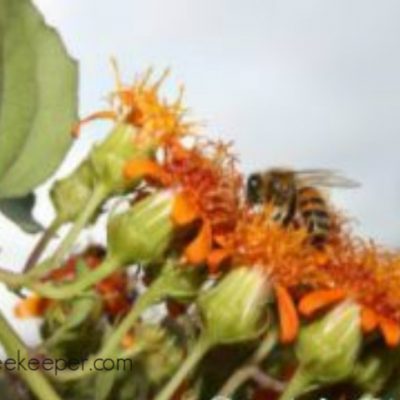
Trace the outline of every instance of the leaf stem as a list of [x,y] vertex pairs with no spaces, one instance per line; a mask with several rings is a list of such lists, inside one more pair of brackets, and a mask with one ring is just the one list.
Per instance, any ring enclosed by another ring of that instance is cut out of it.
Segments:
[[192,371],[202,358],[212,346],[212,342],[208,340],[205,336],[201,336],[189,355],[181,366],[172,378],[155,398],[154,400],[167,400],[171,399],[174,394],[179,387],[185,379]]
[[[31,390],[39,400],[61,400],[61,399],[40,370],[33,370],[22,366],[19,369],[19,373]],[[29,360],[29,352],[22,341],[0,312],[0,341],[3,345],[6,352],[13,360],[23,360],[21,359]]]

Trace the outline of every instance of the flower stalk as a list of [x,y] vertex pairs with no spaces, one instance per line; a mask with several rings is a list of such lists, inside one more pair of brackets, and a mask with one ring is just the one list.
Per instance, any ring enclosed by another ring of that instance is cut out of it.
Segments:
[[[207,352],[213,347],[219,344],[237,343],[253,339],[260,335],[266,327],[264,309],[269,292],[269,288],[266,276],[256,268],[241,267],[232,271],[213,288],[200,295],[197,302],[203,321],[203,331],[185,361],[171,379],[157,396],[155,400],[169,400],[184,380],[193,370]],[[226,309],[227,304],[232,308]]]
[[[258,364],[267,358],[270,353],[275,347],[278,342],[278,332],[272,328],[266,335],[257,349],[246,364],[235,372],[225,383],[219,392],[219,395],[228,398],[232,397],[239,387],[249,380],[255,375],[255,371],[258,370]],[[271,382],[271,384],[275,384],[274,388],[282,389],[282,385],[276,385],[277,382]]]
[[[41,371],[21,368],[19,372],[22,378],[26,383],[34,395],[40,400],[61,400],[61,399]],[[15,360],[18,359],[24,359],[29,360],[29,352],[23,343],[1,313],[0,314],[0,340],[8,356]]]
[[155,398],[155,400],[167,400],[171,399],[174,394],[185,379],[193,370],[203,357],[215,344],[211,341],[210,341],[208,337],[202,335],[198,340],[189,355],[173,377]]
[[313,322],[302,328],[296,346],[296,353],[299,363],[297,371],[279,400],[285,400],[294,399],[303,394],[325,386],[341,382],[352,377],[361,348],[362,339],[359,306],[346,300],[319,320]]
[[[173,260],[169,260],[163,267],[160,274],[144,293],[140,296],[130,311],[109,336],[101,351],[97,355],[90,358],[86,363],[84,370],[86,371],[85,376],[89,375],[95,370],[93,367],[95,359],[100,359],[113,358],[118,350],[125,335],[136,326],[137,321],[144,311],[153,305],[157,304],[167,297],[176,299],[185,300],[192,298],[196,295],[202,280],[198,270],[191,270],[186,266],[180,266]],[[82,371],[69,371],[67,372],[59,373],[56,379],[62,381],[72,381],[82,378]]]

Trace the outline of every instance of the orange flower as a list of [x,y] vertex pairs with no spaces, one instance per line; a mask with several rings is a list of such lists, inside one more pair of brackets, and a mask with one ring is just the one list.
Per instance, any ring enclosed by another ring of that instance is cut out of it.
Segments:
[[36,295],[33,295],[22,300],[15,306],[14,313],[17,318],[24,319],[24,318],[41,317],[45,313],[51,303],[51,301],[47,299],[42,298]]
[[176,191],[172,218],[176,226],[181,227],[188,226],[197,221],[198,225],[197,236],[189,243],[184,251],[185,261],[191,264],[199,264],[206,263],[208,258],[224,239],[234,231],[240,208],[241,178],[236,169],[234,157],[229,153],[229,146],[220,142],[198,142],[191,148],[186,147],[176,140],[169,140],[164,147],[165,155],[160,165],[150,161],[144,166],[141,162],[134,161],[127,164],[125,170],[126,179],[133,179],[139,174],[159,183],[167,185]]
[[97,112],[80,121],[73,130],[73,135],[78,136],[80,129],[82,125],[91,121],[99,119],[107,119],[131,124],[140,130],[139,134],[135,137],[135,141],[145,141],[151,138],[157,138],[161,141],[172,136],[180,137],[189,133],[194,126],[193,123],[185,121],[185,116],[186,110],[182,107],[183,88],[180,88],[178,98],[171,103],[166,100],[160,98],[159,90],[169,73],[169,69],[165,71],[158,80],[151,82],[153,70],[149,69],[131,85],[126,85],[122,83],[116,61],[112,60],[116,78],[116,90],[111,94],[110,99],[111,107],[110,109]]
[[299,326],[296,309],[304,317],[310,318],[326,310],[337,303],[347,298],[357,301],[363,308],[362,322],[363,328],[366,333],[379,328],[388,346],[400,345],[400,255],[381,250],[374,245],[353,237],[344,230],[344,222],[336,215],[336,225],[329,241],[323,250],[317,249],[307,243],[307,231],[294,227],[283,228],[272,220],[270,207],[266,206],[263,210],[242,209],[236,222],[236,228],[225,236],[218,251],[213,251],[209,257],[216,269],[221,261],[230,256],[233,265],[262,265],[274,283],[281,328],[281,338],[285,344],[295,340]]

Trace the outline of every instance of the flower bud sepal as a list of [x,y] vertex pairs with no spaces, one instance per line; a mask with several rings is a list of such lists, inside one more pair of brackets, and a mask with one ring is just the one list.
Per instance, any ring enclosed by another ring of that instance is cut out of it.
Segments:
[[359,306],[349,301],[345,301],[337,306],[325,316],[303,327],[300,332],[295,348],[299,364],[297,372],[279,400],[292,400],[303,394],[313,390],[344,381],[352,377],[361,348],[362,337]]

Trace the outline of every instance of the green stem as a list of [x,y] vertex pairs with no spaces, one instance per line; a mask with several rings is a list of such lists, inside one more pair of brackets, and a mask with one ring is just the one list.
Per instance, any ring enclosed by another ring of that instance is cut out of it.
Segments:
[[40,353],[46,353],[46,350],[57,344],[59,341],[65,338],[65,334],[68,333],[69,328],[67,325],[63,325],[60,327],[46,339],[37,347],[37,351]]
[[155,398],[154,400],[169,400],[173,396],[176,391],[186,378],[193,370],[202,358],[212,346],[212,343],[208,339],[203,336],[199,338],[198,342],[192,350],[189,355],[181,366],[172,378]]
[[260,345],[247,363],[243,367],[238,370],[230,377],[219,391],[219,395],[225,397],[230,398],[237,390],[237,389],[254,376],[254,368],[262,361],[268,356],[275,346],[278,340],[278,335],[276,329],[271,329],[267,334]]
[[100,352],[93,356],[91,356],[84,366],[83,371],[67,371],[59,373],[53,378],[63,382],[71,381],[79,379],[83,376],[88,376],[95,372],[94,364],[97,359],[101,359],[112,358],[113,354],[118,350],[124,337],[135,324],[140,316],[147,308],[156,303],[162,298],[158,290],[158,286],[152,284],[148,290],[141,295],[129,313],[125,317],[115,330],[111,333],[105,344]]
[[95,188],[86,206],[76,220],[67,235],[62,241],[58,247],[54,255],[51,260],[50,268],[53,268],[59,266],[65,256],[69,251],[75,242],[78,236],[82,230],[88,223],[98,208],[100,206],[107,196],[109,191],[104,185],[100,184],[95,187]]
[[106,258],[100,266],[93,270],[87,272],[81,276],[77,276],[74,282],[58,285],[50,283],[27,282],[27,286],[38,294],[46,298],[53,299],[67,299],[81,294],[95,284],[107,277],[119,268],[121,265],[118,259],[110,256],[111,257]]
[[12,289],[18,289],[20,288],[27,282],[28,278],[24,274],[16,273],[15,272],[6,270],[7,269],[0,268],[0,281]]
[[[26,383],[34,394],[39,400],[61,400],[61,399],[40,370],[30,370],[29,367],[20,367],[19,372],[22,378]],[[29,360],[29,352],[21,340],[6,320],[2,314],[0,314],[0,341],[3,345],[5,350],[9,357],[15,360],[23,360],[21,359]]]
[[51,240],[56,234],[59,229],[63,223],[59,218],[55,218],[51,224],[44,232],[35,246],[28,258],[25,264],[23,271],[27,272],[33,268],[38,262],[41,256],[47,247]]
[[295,374],[290,381],[284,392],[278,400],[295,400],[301,395],[314,389],[310,384],[310,380],[309,376],[305,373],[304,369],[300,366],[297,370]]
[[149,290],[141,295],[133,308],[126,316],[112,334],[111,334],[102,350],[101,350],[97,358],[106,358],[116,350],[120,345],[124,337],[135,324],[142,313],[149,307],[159,301],[158,293],[151,291],[151,286]]
[[276,345],[278,341],[278,333],[276,329],[272,328],[271,328],[266,335],[259,346],[254,354],[251,359],[252,364],[257,364],[264,360],[270,353],[274,348]]
[[122,359],[132,359],[138,356],[143,353],[146,349],[146,345],[139,343],[129,350],[119,354],[115,356],[109,355],[106,357],[101,357],[100,355],[95,357],[91,357],[87,360],[82,368],[77,370],[72,370],[58,371],[57,376],[56,374],[50,375],[53,379],[59,382],[64,382],[64,383],[82,379],[92,375],[98,371],[98,366],[96,370],[96,361],[98,360],[111,359],[115,360]]

